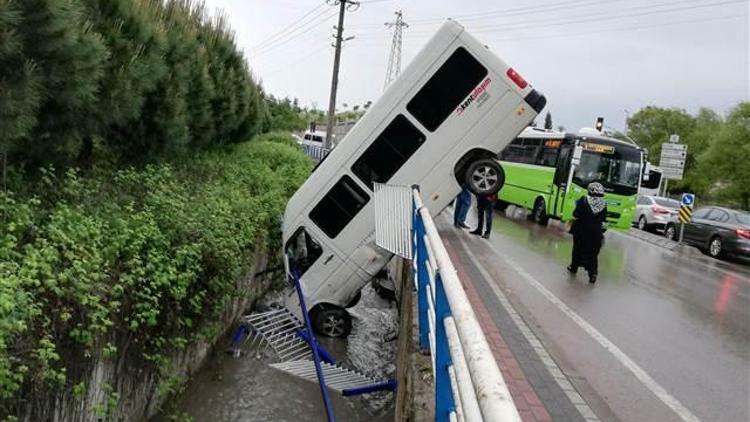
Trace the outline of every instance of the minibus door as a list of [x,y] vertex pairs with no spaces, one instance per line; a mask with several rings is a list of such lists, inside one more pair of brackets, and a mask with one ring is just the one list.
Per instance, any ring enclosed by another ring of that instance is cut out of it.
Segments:
[[558,159],[555,173],[553,183],[553,215],[560,217],[562,217],[562,212],[564,208],[565,195],[571,167],[572,152],[573,146],[569,144],[562,144],[560,148],[559,159]]
[[314,231],[301,226],[288,241],[285,246],[285,253],[290,272],[296,268],[299,273],[303,292],[307,299],[330,280],[341,267],[343,262],[337,253],[324,243],[318,241],[318,234]]

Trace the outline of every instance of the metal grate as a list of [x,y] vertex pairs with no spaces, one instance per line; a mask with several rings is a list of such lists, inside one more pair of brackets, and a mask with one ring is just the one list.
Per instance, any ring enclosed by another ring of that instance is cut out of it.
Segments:
[[[326,383],[329,388],[342,394],[345,390],[356,389],[379,383],[381,382],[356,371],[332,364],[322,362],[321,365]],[[313,382],[317,382],[316,369],[312,360],[301,360],[297,361],[283,362],[269,365],[272,367],[300,378]]]
[[287,361],[311,358],[311,350],[307,342],[297,332],[304,329],[301,322],[285,308],[273,310],[249,315],[244,318],[245,323],[251,328],[251,334],[247,339],[253,343],[263,341],[274,351],[279,361]]
[[395,254],[410,260],[412,256],[412,243],[411,239],[412,225],[412,198],[411,187],[374,183],[375,222],[376,244],[381,247]]

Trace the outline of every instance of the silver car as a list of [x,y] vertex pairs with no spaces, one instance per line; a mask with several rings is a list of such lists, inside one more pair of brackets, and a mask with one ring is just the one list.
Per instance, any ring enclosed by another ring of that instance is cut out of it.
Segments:
[[664,229],[668,222],[675,220],[680,206],[680,202],[669,198],[656,196],[643,195],[638,198],[634,215],[634,222],[640,230],[645,230]]

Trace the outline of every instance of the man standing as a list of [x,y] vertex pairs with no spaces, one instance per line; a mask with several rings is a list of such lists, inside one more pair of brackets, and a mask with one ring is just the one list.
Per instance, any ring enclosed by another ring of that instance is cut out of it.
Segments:
[[466,186],[463,186],[461,191],[455,199],[454,214],[454,227],[461,228],[465,229],[470,227],[465,224],[466,216],[471,205],[471,195]]
[[[497,200],[497,194],[490,194],[492,195],[477,196],[478,220],[478,227],[470,233],[476,235],[480,235],[487,240],[490,236],[490,235],[494,213],[494,206]],[[483,227],[485,228],[483,234]]]

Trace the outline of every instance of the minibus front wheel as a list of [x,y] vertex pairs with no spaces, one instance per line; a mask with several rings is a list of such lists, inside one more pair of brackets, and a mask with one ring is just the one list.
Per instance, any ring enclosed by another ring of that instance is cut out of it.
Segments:
[[496,160],[488,158],[483,158],[470,163],[467,167],[465,174],[465,180],[470,191],[477,196],[490,195],[497,193],[502,187],[504,183],[505,177],[503,169]]
[[310,312],[314,330],[319,334],[329,337],[336,338],[346,338],[349,334],[351,330],[352,322],[350,314],[344,309],[338,306],[329,304],[322,304],[317,306]]

